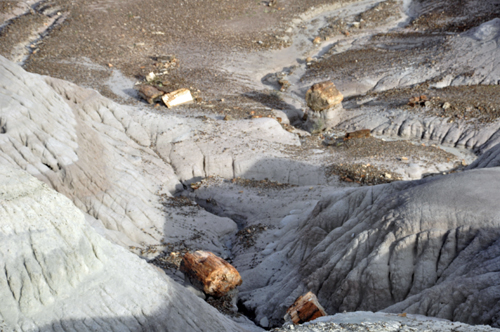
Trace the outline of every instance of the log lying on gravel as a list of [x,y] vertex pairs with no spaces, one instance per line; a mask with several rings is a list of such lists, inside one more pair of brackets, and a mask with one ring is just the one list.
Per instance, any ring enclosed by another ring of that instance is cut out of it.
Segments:
[[159,98],[164,95],[164,92],[159,90],[156,88],[150,85],[141,85],[139,89],[139,95],[144,99],[150,104],[152,104]]
[[299,297],[294,303],[287,311],[287,314],[285,319],[290,318],[294,324],[299,324],[307,322],[315,319],[319,317],[326,316],[326,312],[320,304],[315,294],[311,292],[309,292],[304,295]]
[[185,254],[181,263],[180,270],[190,279],[191,283],[205,292],[205,294],[217,297],[223,296],[236,287],[242,284],[242,280],[238,271],[230,264],[226,261],[210,252],[204,251],[197,251],[193,253],[187,253]]
[[354,138],[366,138],[371,136],[370,131],[369,129],[368,129],[357,130],[359,131],[350,132],[345,134],[344,140],[346,140]]
[[162,98],[162,99],[167,107],[170,108],[181,104],[193,102],[193,99],[189,89],[185,89],[181,89],[165,94]]

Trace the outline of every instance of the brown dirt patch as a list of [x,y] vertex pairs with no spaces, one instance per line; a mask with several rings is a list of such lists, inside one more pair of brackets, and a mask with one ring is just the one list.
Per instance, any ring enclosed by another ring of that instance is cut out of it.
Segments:
[[[454,119],[473,121],[480,123],[490,123],[500,118],[500,86],[496,85],[463,86],[453,87],[448,87],[440,89],[433,89],[429,88],[429,84],[425,83],[402,89],[394,89],[378,93],[369,94],[377,99],[366,104],[369,105],[388,105],[395,107],[402,108],[411,112]],[[427,106],[423,104],[412,107],[408,103],[410,98],[425,95],[429,100]],[[448,109],[443,109],[443,105],[447,102],[451,105]]]
[[448,49],[445,35],[435,35],[416,33],[404,34],[400,33],[375,34],[371,40],[371,46],[361,49],[354,49],[339,53],[337,53],[335,44],[329,51],[323,55],[321,60],[312,63],[308,67],[306,73],[299,79],[303,82],[316,81],[320,79],[329,78],[333,80],[347,79],[358,80],[364,77],[367,71],[371,73],[384,73],[396,71],[401,71],[409,67],[421,67],[430,65],[430,61],[439,61]]
[[[314,6],[317,7],[331,2],[327,0],[311,0],[306,3],[301,0],[278,1],[273,7],[268,7],[268,1],[224,0],[207,0],[203,1],[187,0],[166,3],[161,0],[147,0],[141,1],[85,0],[74,3],[68,0],[53,0],[46,5],[60,9],[67,17],[62,25],[54,29],[38,46],[37,52],[31,56],[24,68],[30,71],[68,80],[81,85],[95,87],[100,90],[103,77],[95,77],[93,71],[86,67],[81,70],[74,70],[84,57],[96,64],[105,67],[111,64],[129,77],[143,76],[141,69],[153,56],[175,53],[188,69],[198,69],[197,79],[208,80],[215,76],[206,69],[218,70],[218,63],[225,60],[225,54],[247,52],[258,50],[283,47],[285,44],[281,37],[285,36],[285,30],[292,18]],[[9,11],[15,2],[2,1],[2,10]],[[26,22],[23,26],[29,30],[40,25],[39,22]],[[0,43],[5,47],[2,54],[9,55],[9,43]],[[101,72],[109,77],[112,70]],[[220,87],[215,81],[212,88]],[[68,65],[61,69],[60,64]],[[11,38],[14,42],[19,39]]]
[[39,26],[43,26],[47,19],[45,16],[37,13],[28,13],[18,17],[10,21],[10,24],[4,27],[0,31],[0,54],[10,59],[15,47],[21,43],[23,44],[29,41]]
[[0,1],[0,13],[8,13],[13,10],[16,6],[18,2],[19,1],[2,0],[4,1]]
[[401,16],[398,6],[401,5],[395,0],[389,0],[380,3],[355,17],[352,22],[342,17],[334,16],[327,19],[328,24],[319,30],[318,36],[325,40],[333,36],[342,34],[346,35],[355,34],[360,32],[367,28],[373,28],[386,23],[392,20],[397,19]]
[[335,164],[328,167],[326,171],[326,175],[337,175],[341,181],[361,184],[362,185],[376,185],[401,180],[401,178],[398,174],[391,171],[386,168],[373,166],[369,164]]
[[417,163],[426,165],[430,162],[435,163],[443,163],[454,162],[458,168],[461,161],[456,156],[441,149],[433,145],[429,146],[424,144],[416,144],[406,141],[386,141],[373,137],[366,138],[356,138],[345,141],[341,138],[328,142],[334,153],[336,162],[327,169],[327,175],[338,175],[340,180],[347,182],[355,182],[359,184],[372,185],[391,182],[402,179],[401,175],[394,171],[394,165],[401,164]]
[[433,160],[440,163],[448,162],[457,158],[456,156],[438,148],[433,146],[429,146],[422,144],[417,145],[407,141],[386,141],[373,137],[367,138],[357,138],[338,142],[332,146],[335,152],[348,154],[350,158],[358,159],[367,158],[380,161],[387,160],[395,161],[405,157],[410,162],[424,160]]
[[417,30],[424,30],[456,32],[463,32],[495,18],[500,17],[500,4],[499,0],[487,1],[461,0],[448,0],[444,1],[426,0],[419,0],[420,4],[424,9],[424,13],[411,22],[411,27]]

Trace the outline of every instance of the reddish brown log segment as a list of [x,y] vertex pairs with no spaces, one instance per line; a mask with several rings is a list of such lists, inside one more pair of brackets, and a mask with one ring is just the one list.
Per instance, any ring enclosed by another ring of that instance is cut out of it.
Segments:
[[208,295],[219,297],[224,295],[237,286],[241,285],[242,281],[241,277],[237,270],[231,265],[229,263],[210,252],[202,251],[197,251],[193,253],[186,253],[184,256],[180,266],[180,270],[187,275],[191,282],[202,290]]
[[344,140],[346,140],[354,138],[366,138],[371,136],[371,131],[368,129],[364,129],[356,131],[347,133],[346,132]]
[[315,319],[319,317],[327,315],[323,308],[319,303],[317,297],[311,292],[309,292],[304,295],[299,297],[294,303],[287,311],[287,313],[291,319],[294,324],[299,324],[307,322]]

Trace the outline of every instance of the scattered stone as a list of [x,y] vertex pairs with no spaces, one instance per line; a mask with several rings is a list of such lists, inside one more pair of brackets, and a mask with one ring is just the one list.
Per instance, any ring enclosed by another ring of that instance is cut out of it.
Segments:
[[168,108],[171,108],[178,105],[188,103],[193,101],[193,98],[191,94],[189,89],[187,89],[183,88],[164,95],[162,98],[163,101]]
[[291,85],[291,83],[287,80],[282,79],[280,80],[279,81],[279,82],[281,85],[280,91],[283,92],[285,92]]
[[359,131],[350,132],[345,134],[344,141],[347,140],[354,138],[367,138],[371,136],[371,131],[368,129],[357,130]]
[[320,83],[315,84],[307,91],[306,96],[306,101],[308,106],[315,111],[322,111],[337,105],[341,103],[343,99],[343,95],[338,91],[333,82],[329,81],[325,81]]
[[222,120],[229,121],[234,120],[234,118],[230,115],[225,115],[224,119]]
[[337,164],[327,167],[326,171],[328,175],[337,175],[341,181],[348,182],[355,182],[362,185],[376,185],[401,180],[401,177],[397,174],[388,169],[381,167],[369,166],[371,167],[363,167],[363,165],[357,164]]
[[306,59],[306,63],[309,64],[313,62],[315,60],[311,57],[307,57]]
[[443,109],[446,110],[450,108],[451,106],[451,105],[449,102],[445,102],[442,106]]
[[152,104],[159,98],[164,95],[164,92],[159,90],[154,87],[150,85],[141,85],[139,88],[139,95],[144,99],[150,104]]
[[320,44],[321,42],[321,37],[316,37],[315,39],[314,37],[313,44]]
[[217,297],[223,296],[236,287],[242,284],[241,276],[233,266],[223,259],[208,251],[197,251],[193,253],[186,253],[183,258],[179,269],[187,276],[192,284],[202,290],[205,294]]
[[[256,239],[258,236],[269,228],[265,225],[260,223],[258,224],[249,226],[241,230],[236,233],[236,240],[235,244],[244,248],[247,249],[255,245],[256,243]],[[267,188],[266,185],[270,182],[264,180],[264,182],[258,181],[256,185],[259,186],[260,184],[260,188]],[[268,188],[279,189],[281,185],[276,183],[270,183],[276,187],[269,186]]]
[[190,184],[191,189],[196,190],[200,188],[202,184],[201,182],[195,182]]
[[149,82],[151,82],[155,80],[156,78],[156,74],[154,72],[150,72],[146,77],[146,81]]
[[286,322],[287,321],[291,320],[295,325],[307,322],[323,316],[327,315],[325,311],[318,301],[316,295],[311,292],[309,292],[304,295],[297,298],[293,305],[288,309],[285,318]]
[[158,62],[162,64],[164,68],[168,69],[174,67],[175,67],[179,64],[179,60],[174,56],[176,55],[159,55],[161,56],[156,56],[154,59]]

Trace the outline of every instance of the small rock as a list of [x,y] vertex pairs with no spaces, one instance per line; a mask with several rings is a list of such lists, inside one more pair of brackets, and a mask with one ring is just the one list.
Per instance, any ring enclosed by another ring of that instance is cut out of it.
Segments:
[[311,63],[315,60],[311,57],[307,57],[306,59],[306,63]]
[[261,324],[259,325],[265,328],[269,327],[269,322],[267,317],[263,317],[260,321],[259,323]]
[[412,106],[413,107],[417,104],[419,103],[420,99],[420,97],[411,97],[409,100],[408,105]]
[[451,106],[451,105],[449,102],[445,102],[442,106],[443,109],[446,110],[450,108]]
[[285,92],[291,85],[291,83],[287,80],[282,79],[278,81],[281,85],[280,91],[283,92]]
[[320,44],[321,42],[321,37],[317,36],[319,37],[314,38],[313,43],[316,44]]
[[230,115],[225,115],[224,119],[223,120],[227,121],[234,120],[234,118]]
[[197,251],[193,253],[186,253],[183,258],[179,269],[187,276],[193,285],[203,290],[205,294],[217,297],[223,296],[236,287],[241,285],[242,281],[241,277],[237,270],[230,264],[221,258],[210,252],[204,251]]
[[149,82],[151,82],[155,80],[156,76],[157,75],[153,72],[150,72],[146,77],[146,81]]
[[271,113],[276,119],[279,123],[289,125],[290,123],[289,119],[286,113],[280,110],[272,110]]
[[368,129],[357,130],[359,131],[350,132],[345,134],[344,141],[347,140],[354,138],[367,138],[371,136],[371,131]]
[[327,315],[324,309],[319,303],[317,297],[311,292],[309,292],[304,295],[297,298],[293,305],[288,308],[285,320],[291,320],[295,324],[299,324],[307,322],[323,316]]
[[190,184],[191,189],[196,190],[200,188],[201,186],[201,182],[195,182]]
[[321,111],[332,107],[341,103],[343,99],[343,95],[338,91],[333,82],[329,81],[325,81],[320,83],[315,84],[307,91],[306,96],[306,101],[308,106],[315,111]]
[[150,85],[141,85],[139,88],[139,95],[144,99],[150,104],[153,104],[155,100],[164,95],[164,92],[161,91]]
[[392,177],[392,175],[388,173],[385,173],[384,176],[386,179],[391,179]]
[[164,95],[162,98],[163,101],[168,108],[171,108],[178,105],[191,102],[193,101],[193,98],[191,94],[189,89],[180,89]]

